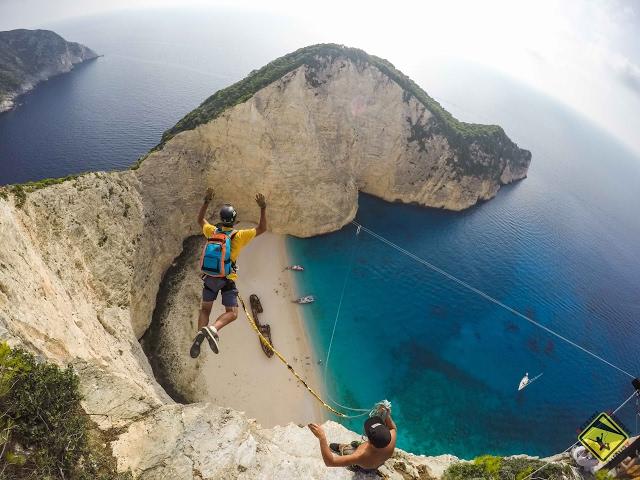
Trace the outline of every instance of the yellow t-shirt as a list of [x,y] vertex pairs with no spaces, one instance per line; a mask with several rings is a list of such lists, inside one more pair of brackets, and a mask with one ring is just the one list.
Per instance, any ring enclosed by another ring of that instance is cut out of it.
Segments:
[[[236,262],[242,249],[251,242],[256,235],[256,229],[254,228],[249,229],[237,230],[231,241],[231,252],[230,256],[232,262]],[[217,227],[206,222],[203,226],[203,233],[206,238],[210,238],[214,234],[217,229]],[[231,280],[236,280],[238,275],[234,272],[226,276]],[[221,231],[230,231],[234,228],[226,227],[222,227]]]

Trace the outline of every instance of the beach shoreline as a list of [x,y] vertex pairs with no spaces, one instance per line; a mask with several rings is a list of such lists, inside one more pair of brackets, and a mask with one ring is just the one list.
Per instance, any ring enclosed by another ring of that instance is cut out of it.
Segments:
[[[329,418],[323,407],[289,371],[285,365],[275,356],[269,358],[262,352],[257,335],[252,329],[241,307],[237,320],[223,330],[221,334],[223,352],[215,360],[222,359],[225,365],[219,365],[212,383],[219,384],[222,379],[231,390],[221,398],[217,394],[214,402],[242,410],[266,427],[290,423],[305,424],[312,422],[322,422]],[[324,398],[324,390],[315,352],[304,322],[303,307],[292,302],[297,294],[296,272],[285,270],[290,260],[285,236],[267,232],[256,239],[242,251],[239,261],[238,288],[249,309],[249,295],[257,294],[265,311],[259,315],[260,324],[270,324],[274,348],[280,352],[312,389]],[[217,301],[211,316],[212,321],[223,308]],[[245,345],[249,348],[226,350],[228,345]],[[251,381],[247,383],[246,371],[251,371]],[[215,386],[208,381],[210,393],[215,390]],[[234,377],[229,377],[232,370]],[[243,336],[237,339],[232,337]]]
[[[324,363],[318,363],[319,361],[324,362],[324,359],[317,350],[316,346],[311,337],[311,332],[307,325],[308,321],[312,320],[312,315],[304,305],[298,305],[291,303],[292,308],[295,312],[295,316],[300,329],[305,346],[305,350],[309,352],[312,359],[311,366],[311,376],[307,379],[314,390],[324,401],[328,403],[326,388],[323,377]],[[289,280],[288,285],[288,292],[291,299],[298,298],[303,295],[300,285],[302,280],[300,277],[305,272],[298,272],[289,270],[285,272]],[[327,420],[336,420],[335,416],[331,414],[317,401],[315,401],[318,416],[323,422]],[[287,243],[288,241],[287,236],[283,236],[282,248],[286,261],[287,266],[295,264]]]

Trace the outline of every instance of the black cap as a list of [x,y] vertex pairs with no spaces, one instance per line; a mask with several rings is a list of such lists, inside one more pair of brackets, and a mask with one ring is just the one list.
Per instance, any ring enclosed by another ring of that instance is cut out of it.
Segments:
[[220,212],[220,217],[223,225],[228,226],[233,226],[236,219],[237,213],[233,206],[229,204],[222,205]]
[[391,441],[391,434],[389,429],[378,415],[367,419],[364,424],[365,434],[372,445],[377,448],[385,448]]

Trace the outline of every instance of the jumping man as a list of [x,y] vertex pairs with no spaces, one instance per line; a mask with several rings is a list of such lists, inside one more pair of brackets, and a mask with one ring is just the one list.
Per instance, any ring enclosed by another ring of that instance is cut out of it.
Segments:
[[[208,207],[214,196],[213,188],[208,188],[204,200],[198,214],[198,222],[202,229],[204,235],[208,240],[202,259],[203,283],[202,301],[198,321],[198,332],[190,350],[191,358],[199,357],[201,344],[206,337],[213,352],[217,354],[219,350],[219,332],[222,328],[236,319],[238,310],[235,264],[242,249],[258,236],[267,231],[266,210],[266,203],[264,195],[258,193],[255,198],[256,202],[260,208],[260,218],[258,226],[250,229],[238,230],[233,229],[237,214],[233,206],[229,204],[223,205],[220,211],[220,223],[214,226],[208,223],[204,218]],[[225,312],[218,317],[213,326],[208,326],[211,309],[220,291]]]

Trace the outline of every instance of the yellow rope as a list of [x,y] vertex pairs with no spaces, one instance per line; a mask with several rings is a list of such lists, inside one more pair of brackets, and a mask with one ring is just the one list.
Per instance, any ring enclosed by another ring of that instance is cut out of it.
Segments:
[[288,362],[283,355],[278,352],[271,344],[268,339],[264,337],[258,328],[251,314],[248,310],[242,296],[238,294],[238,297],[247,318],[252,328],[259,337],[261,342],[275,354],[286,366],[298,380],[325,408],[341,418],[348,418],[350,417],[336,410],[326,403],[307,383],[294,369]]

